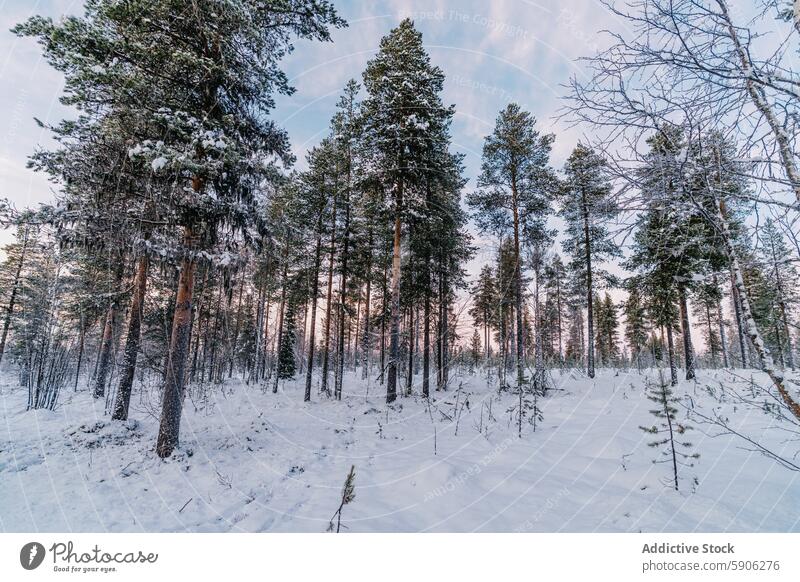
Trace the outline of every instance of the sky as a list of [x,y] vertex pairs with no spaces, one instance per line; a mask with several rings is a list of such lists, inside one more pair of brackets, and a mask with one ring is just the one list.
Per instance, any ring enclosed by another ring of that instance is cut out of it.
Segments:
[[[573,0],[558,2],[534,2],[527,0],[426,0],[390,0],[374,1],[333,0],[340,14],[350,25],[333,33],[333,43],[299,41],[294,52],[284,61],[284,68],[297,91],[291,97],[279,97],[273,118],[288,131],[301,169],[306,150],[320,141],[326,131],[340,91],[349,78],[359,80],[367,62],[375,53],[382,37],[405,17],[414,18],[431,58],[446,74],[443,101],[454,104],[457,112],[453,124],[453,150],[464,153],[470,189],[478,175],[483,138],[491,131],[498,111],[513,100],[535,115],[541,130],[557,134],[551,163],[558,168],[581,137],[580,130],[556,119],[568,77],[583,74],[579,58],[595,53],[606,41],[599,31],[620,26],[596,0]],[[27,157],[38,148],[52,145],[47,130],[39,127],[33,118],[52,123],[72,114],[58,102],[64,79],[43,60],[38,45],[32,39],[21,39],[7,31],[15,24],[35,14],[55,17],[83,12],[81,0],[0,0],[0,111],[4,112],[0,119],[0,197],[8,198],[19,208],[51,200],[55,186],[43,176],[26,168]],[[481,251],[475,262],[482,262],[494,248],[490,240],[477,239]],[[0,245],[11,241],[11,232],[0,232]]]

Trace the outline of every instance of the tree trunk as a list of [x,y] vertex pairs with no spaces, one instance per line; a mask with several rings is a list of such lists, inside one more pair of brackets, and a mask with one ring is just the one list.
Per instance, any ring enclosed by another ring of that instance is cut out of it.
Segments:
[[709,336],[709,345],[712,367],[717,368],[718,364],[717,355],[717,351],[713,343],[713,336],[714,332],[712,324],[712,318],[710,306],[707,300],[705,303],[706,319],[708,338]]
[[85,345],[86,325],[83,310],[81,310],[79,340],[79,348],[77,357],[77,361],[74,385],[74,391],[77,392],[78,385],[83,357]]
[[678,385],[678,377],[674,341],[672,325],[671,323],[666,325],[666,331],[668,347],[668,359],[670,371],[671,383],[672,387]]
[[302,324],[297,333],[297,354],[299,361],[299,365],[298,372],[302,375],[305,371],[305,346],[308,324],[309,310],[307,302],[303,302],[300,308],[302,312]]
[[337,371],[335,375],[335,386],[334,395],[336,399],[341,400],[345,356],[346,304],[348,269],[350,229],[350,206],[349,189],[345,196],[345,215],[342,256],[341,257],[341,268],[339,298],[338,315],[338,326]]
[[[786,342],[785,347],[782,341],[779,341],[780,356],[782,367],[784,364],[784,351],[787,351],[788,361],[788,366],[794,371],[794,358],[792,350],[792,339],[788,320],[784,288],[780,270],[778,265],[777,254],[774,243],[774,239],[771,239],[771,252],[773,260],[773,266],[776,285],[776,289],[778,293],[778,301],[781,317],[781,321]],[[776,333],[780,339],[780,333],[776,327]]]
[[745,337],[744,328],[742,320],[741,301],[738,290],[735,283],[735,277],[733,271],[731,271],[731,299],[736,322],[741,353],[742,367],[745,368],[749,367],[749,355]]
[[[724,318],[722,309],[721,300],[718,300],[716,305],[717,309],[717,313],[721,346],[723,365],[724,369],[730,367],[726,334],[725,333]],[[715,273],[713,280],[715,289],[719,288],[716,275]]]
[[542,333],[542,320],[540,312],[539,293],[539,268],[537,267],[534,276],[534,284],[535,288],[534,301],[534,313],[536,341],[535,350],[535,362],[536,380],[535,385],[539,390],[543,390],[545,385],[545,375],[544,358],[542,342],[543,342]]
[[355,322],[348,329],[347,346],[348,344],[348,352],[352,369],[355,373],[360,364],[360,337],[362,321],[362,303],[361,286],[357,282],[357,289],[356,293],[357,297]]
[[191,255],[194,235],[191,226],[185,226],[184,231],[184,243],[187,254],[182,260],[175,306],[170,344],[166,369],[166,379],[163,392],[162,411],[156,449],[158,455],[162,458],[170,456],[179,442],[179,433],[184,393],[184,386],[192,317],[192,308],[195,262]]
[[585,192],[582,191],[582,204],[584,236],[585,258],[586,262],[587,286],[586,292],[587,302],[587,375],[591,378],[595,378],[594,341],[593,289],[591,253],[591,245],[589,219],[587,202]]
[[306,377],[304,399],[307,402],[311,400],[311,391],[315,349],[316,315],[319,291],[319,271],[321,259],[321,237],[322,219],[323,213],[320,211],[317,227],[317,235],[314,264],[312,279],[312,302],[310,318],[311,324],[309,332]]
[[489,343],[489,327],[488,310],[484,310],[483,316],[484,322],[484,349],[486,361],[487,361],[487,367],[490,356]]
[[436,390],[440,391],[443,383],[443,354],[442,349],[443,347],[442,340],[444,333],[443,324],[444,326],[443,309],[443,297],[441,277],[440,276],[437,284],[438,292],[436,335],[436,360],[437,382]]
[[231,351],[228,372],[228,377],[231,378],[233,372],[236,355],[237,346],[241,323],[241,307],[244,284],[244,277],[241,277],[237,302],[236,321],[234,328],[233,337],[231,343]]
[[391,291],[391,306],[390,337],[389,358],[387,378],[387,394],[386,399],[387,403],[395,402],[397,395],[397,376],[399,356],[400,310],[401,231],[402,227],[400,204],[402,199],[402,181],[399,188],[394,228]]
[[425,292],[423,322],[423,366],[422,393],[425,398],[429,397],[430,387],[430,319],[431,315],[430,308],[430,289],[426,287]]
[[110,368],[113,350],[113,339],[114,329],[116,322],[118,305],[116,298],[113,298],[107,310],[100,349],[100,354],[93,392],[94,398],[101,398],[105,396],[105,389]]
[[261,356],[261,348],[263,341],[265,290],[265,286],[263,282],[257,283],[258,295],[256,303],[255,340],[253,350],[248,360],[252,365],[248,379],[248,385],[250,381],[257,383],[259,379]]
[[266,291],[266,302],[264,310],[263,335],[263,349],[261,359],[260,377],[266,381],[268,380],[267,376],[269,355],[269,324],[271,309],[271,296],[268,289]]
[[381,327],[380,361],[380,382],[383,386],[385,379],[385,373],[386,367],[385,362],[386,340],[386,316],[388,305],[388,282],[387,267],[385,264],[382,283],[382,304]]
[[218,289],[218,297],[216,307],[216,311],[214,319],[214,324],[211,335],[211,349],[209,357],[208,366],[207,381],[212,382],[216,376],[215,372],[216,368],[217,358],[218,338],[219,331],[222,324],[222,314],[223,284],[220,282]]
[[2,334],[0,334],[0,364],[4,354],[8,333],[18,291],[21,274],[24,265],[28,242],[28,229],[24,228],[23,242],[10,294],[5,316],[3,323]]
[[515,282],[516,344],[517,368],[517,386],[519,387],[523,385],[525,381],[524,368],[524,346],[523,335],[524,329],[522,323],[522,307],[523,303],[522,290],[522,278],[519,225],[519,215],[516,201],[517,199],[516,187],[514,185],[513,190],[514,205],[513,210],[514,240],[515,258],[515,270],[514,274]]
[[[800,172],[795,162],[793,148],[785,127],[777,118],[763,87],[756,82],[755,78],[757,73],[753,71],[748,49],[740,43],[738,31],[732,20],[725,0],[717,0],[721,15],[725,22],[735,51],[739,60],[747,92],[754,106],[762,114],[774,136],[778,152],[788,180],[798,202],[800,202]],[[795,9],[800,8],[795,2]]]
[[362,379],[368,379],[369,375],[371,344],[370,314],[371,302],[372,257],[372,230],[370,228],[368,248],[368,255],[366,271],[366,286],[364,312],[364,327],[362,339]]
[[[563,368],[564,364],[562,333],[563,326],[562,323],[562,302],[560,285],[560,281],[558,277],[556,277],[557,322],[558,328],[558,344],[559,366]],[[638,354],[637,359],[638,361]]]
[[500,384],[501,388],[506,388],[506,376],[508,352],[507,314],[506,313],[505,304],[501,299],[499,319],[499,324],[500,330],[499,334],[500,346]]
[[146,291],[148,264],[148,257],[144,254],[138,258],[133,294],[131,300],[129,319],[120,380],[116,396],[114,411],[112,415],[112,420],[127,420],[133,383],[140,344],[142,316]]
[[791,333],[787,313],[786,304],[783,300],[780,305],[781,315],[786,341],[787,362],[790,369],[793,371],[795,370],[795,365]]
[[678,290],[679,294],[681,322],[681,327],[682,331],[686,369],[686,379],[690,380],[695,378],[695,358],[691,336],[691,331],[688,314],[688,306],[685,287],[679,286]]
[[413,308],[409,306],[408,332],[409,336],[408,353],[408,365],[406,381],[406,395],[408,396],[412,395],[412,391],[414,368],[414,315]]
[[441,287],[440,288],[440,320],[441,324],[440,351],[440,372],[441,370],[439,390],[447,390],[449,382],[449,345],[450,341],[449,318],[449,284],[447,276],[446,267],[442,265],[442,270],[440,274]]
[[327,288],[325,322],[324,327],[323,350],[321,388],[321,392],[330,395],[328,387],[328,379],[330,344],[330,335],[332,308],[333,279],[335,255],[337,209],[337,193],[334,193],[332,209],[332,222],[330,243],[329,250],[329,262]]
[[276,340],[275,359],[275,374],[272,393],[278,393],[280,361],[283,340],[284,314],[286,306],[288,264],[289,242],[287,240],[284,252],[280,307],[278,313],[278,323]]
[[762,369],[770,378],[790,412],[794,415],[796,419],[800,420],[800,404],[792,397],[783,384],[783,373],[775,368],[771,355],[758,329],[750,307],[748,296],[735,248],[732,241],[727,220],[723,211],[722,203],[716,199],[718,224],[730,263],[733,280],[741,302],[742,314],[745,324],[745,329],[758,355]]
[[[203,275],[200,286],[196,295],[197,301],[196,317],[193,317],[190,323],[189,334],[189,347],[192,353],[192,359],[189,376],[189,381],[193,383],[196,379],[196,375],[203,325],[205,318],[205,295],[209,277],[210,268],[206,265],[203,269]],[[192,349],[192,339],[193,337],[194,343]]]

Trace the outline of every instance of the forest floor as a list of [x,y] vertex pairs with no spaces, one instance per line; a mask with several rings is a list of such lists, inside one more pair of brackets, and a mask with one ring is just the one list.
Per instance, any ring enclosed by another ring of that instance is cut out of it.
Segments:
[[[166,461],[153,452],[158,427],[156,390],[135,393],[128,423],[111,422],[102,400],[94,401],[87,390],[64,391],[56,411],[25,411],[26,395],[10,372],[0,376],[0,531],[243,531],[324,532],[339,503],[342,485],[352,464],[355,468],[355,500],[343,508],[344,531],[529,531],[562,532],[627,531],[800,531],[800,474],[757,451],[746,441],[709,424],[690,422],[695,427],[682,436],[700,456],[691,467],[680,467],[680,491],[673,490],[671,463],[647,443],[654,439],[638,427],[654,425],[653,403],[645,397],[644,382],[656,372],[601,370],[593,381],[576,371],[553,372],[554,389],[539,403],[543,418],[534,427],[526,418],[519,438],[515,393],[499,393],[485,371],[452,375],[450,391],[435,394],[430,405],[418,397],[401,397],[389,408],[378,383],[369,386],[348,374],[342,402],[315,396],[311,403],[302,403],[302,381],[287,382],[277,394],[233,379],[222,386],[193,387],[185,402],[180,448]],[[741,406],[734,394],[755,395],[754,401],[765,400],[755,386],[769,381],[761,372],[699,371],[698,381],[682,382],[674,391],[681,399],[677,414],[682,423],[690,407],[707,415],[719,411],[741,433],[796,464],[800,447],[797,428],[755,406]],[[797,375],[790,382],[797,393]]]

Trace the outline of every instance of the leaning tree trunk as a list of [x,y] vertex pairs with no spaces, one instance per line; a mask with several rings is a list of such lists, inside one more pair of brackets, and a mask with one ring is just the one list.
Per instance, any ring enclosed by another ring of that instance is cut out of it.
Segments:
[[192,321],[192,307],[195,265],[195,260],[192,254],[194,234],[191,226],[185,226],[184,231],[184,243],[186,255],[181,262],[181,266],[169,349],[167,359],[165,379],[162,402],[162,411],[156,449],[158,455],[162,458],[170,456],[179,442],[179,432],[184,392],[185,376]]
[[85,347],[85,341],[86,329],[85,316],[81,307],[79,338],[79,345],[74,384],[74,391],[77,392],[78,385]]
[[23,242],[14,278],[3,324],[2,333],[0,336],[0,364],[2,361],[8,334],[18,291],[21,274],[24,264],[28,241],[28,233],[27,228],[24,231]]
[[111,302],[107,310],[100,349],[100,354],[93,392],[94,398],[101,398],[105,396],[105,389],[111,365],[113,351],[113,338],[117,315],[118,305],[116,296]]
[[148,257],[143,254],[138,260],[133,293],[131,301],[129,320],[123,359],[122,369],[112,419],[117,420],[127,420],[132,389],[140,342],[142,317],[147,283]]
[[688,313],[688,307],[685,287],[679,286],[678,290],[679,294],[680,307],[681,325],[683,339],[684,353],[686,368],[685,375],[687,381],[695,378],[695,357],[691,335],[691,331]]
[[[748,47],[742,45],[739,36],[739,29],[734,25],[725,0],[717,0],[720,15],[725,23],[726,28],[739,62],[747,93],[752,103],[765,119],[775,139],[779,156],[790,185],[798,202],[800,203],[800,172],[795,161],[795,152],[785,126],[780,122],[775,113],[764,88],[757,80],[760,72],[754,71]],[[800,3],[794,2],[794,10],[800,9]],[[795,26],[800,32],[800,27],[795,19]]]
[[750,305],[747,292],[737,254],[730,235],[729,226],[722,209],[720,201],[716,200],[717,219],[730,264],[736,291],[738,292],[745,326],[745,330],[752,343],[759,358],[761,369],[769,376],[787,407],[796,418],[800,421],[800,405],[787,390],[783,382],[783,373],[776,369],[769,351],[757,327]]

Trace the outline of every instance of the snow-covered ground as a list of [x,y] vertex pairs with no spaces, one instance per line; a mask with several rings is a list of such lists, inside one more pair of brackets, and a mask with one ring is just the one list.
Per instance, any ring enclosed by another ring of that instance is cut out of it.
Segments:
[[[339,502],[342,484],[351,465],[355,465],[355,500],[342,511],[347,531],[800,531],[800,472],[788,470],[733,435],[717,436],[719,428],[695,423],[685,438],[701,456],[692,468],[683,468],[680,493],[670,487],[671,465],[652,461],[659,453],[646,444],[653,439],[638,427],[655,422],[643,389],[645,374],[603,370],[594,381],[577,372],[553,373],[558,389],[539,402],[544,416],[535,429],[527,422],[518,438],[513,394],[499,394],[482,371],[473,377],[455,374],[450,392],[438,393],[431,407],[418,397],[401,398],[387,410],[379,385],[369,387],[348,375],[342,402],[319,398],[303,404],[301,381],[286,384],[278,394],[238,382],[208,388],[208,400],[186,399],[180,450],[164,462],[153,451],[159,421],[135,393],[129,423],[113,423],[87,391],[65,392],[56,411],[25,411],[26,395],[7,373],[0,384],[0,528],[4,531],[324,531]],[[775,452],[792,459],[800,450],[797,434],[759,409],[735,404],[724,393],[734,384],[746,391],[751,377],[759,384],[768,381],[761,373],[739,371],[748,381],[721,371],[702,371],[697,382],[682,382],[675,393],[707,414],[718,407],[737,428]]]

